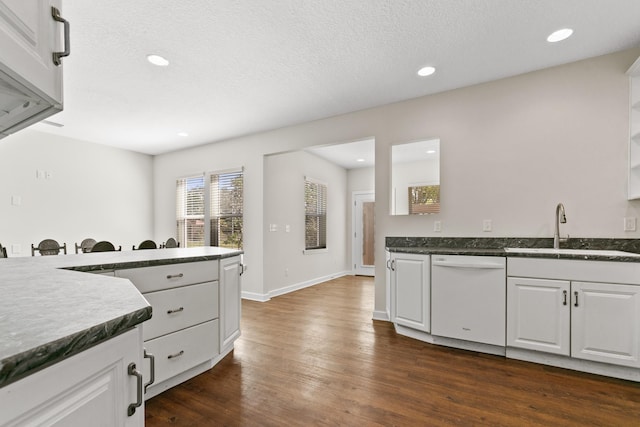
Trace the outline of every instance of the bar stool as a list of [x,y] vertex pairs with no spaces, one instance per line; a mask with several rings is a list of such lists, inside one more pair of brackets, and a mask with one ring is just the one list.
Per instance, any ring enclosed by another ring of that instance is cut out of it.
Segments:
[[58,242],[52,239],[45,239],[39,243],[36,248],[32,243],[31,246],[32,256],[35,256],[35,252],[38,251],[42,256],[49,255],[59,255],[61,248],[64,252],[64,254],[67,254],[66,242],[61,247]]
[[6,248],[4,247],[0,244],[0,258],[8,258]]
[[136,249],[135,244],[132,248],[132,250],[153,249],[157,249],[157,246],[155,242],[151,240],[146,240],[141,243],[140,244],[137,249]]
[[180,243],[178,242],[173,238],[169,238],[162,246],[164,248],[176,248],[180,246]]
[[91,252],[91,250],[96,243],[96,240],[91,238],[87,238],[82,241],[80,245],[79,246],[76,242],[75,245],[75,250],[76,254],[78,254],[80,250],[82,253],[86,253]]
[[120,251],[121,251],[121,246],[119,246],[117,250],[116,250],[114,245],[111,242],[107,241],[101,241],[96,243],[95,244],[90,251],[91,253],[98,252]]

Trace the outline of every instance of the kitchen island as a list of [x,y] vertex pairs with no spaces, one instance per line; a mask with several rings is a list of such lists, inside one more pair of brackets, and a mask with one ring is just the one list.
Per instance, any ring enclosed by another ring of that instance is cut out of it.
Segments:
[[[233,265],[238,267],[241,251],[207,247],[96,253],[26,258],[10,258],[0,260],[0,352],[0,393],[16,387],[33,375],[46,372],[69,359],[77,357],[139,329],[133,342],[140,342],[140,347],[134,353],[142,354],[142,329],[138,327],[152,316],[152,306],[141,293],[134,280],[118,273],[135,271],[150,272],[170,266],[188,267],[210,262],[213,267],[209,280],[218,285],[218,263],[231,258],[238,261]],[[233,338],[224,349],[227,353],[233,346]],[[141,360],[137,360],[138,371],[142,372]],[[2,397],[2,412],[7,401]],[[239,288],[236,299],[239,307]],[[239,280],[232,284],[239,287]],[[223,350],[216,344],[216,351]],[[231,314],[239,316],[239,311]]]

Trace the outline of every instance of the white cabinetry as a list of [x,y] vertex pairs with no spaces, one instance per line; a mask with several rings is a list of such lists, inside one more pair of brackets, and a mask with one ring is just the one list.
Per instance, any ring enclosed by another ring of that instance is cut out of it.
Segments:
[[[148,388],[145,398],[149,398],[213,366],[211,361],[219,355],[219,306],[218,260],[164,265],[130,269],[116,270],[116,276],[128,278],[140,290],[151,305],[153,311],[152,318],[145,323],[144,346],[147,351],[155,356],[155,383]],[[146,382],[149,382],[150,374],[149,364],[145,364],[144,370]],[[194,372],[188,372],[199,365],[201,369]]]
[[589,360],[633,367],[640,367],[640,286],[599,283],[571,282],[573,301],[572,305],[571,352],[572,357]]
[[220,349],[223,354],[231,350],[234,342],[240,335],[241,307],[241,292],[240,277],[242,273],[242,266],[240,257],[234,257],[220,260]]
[[430,332],[431,325],[430,318],[430,255],[391,253],[391,321],[397,325],[403,326],[425,332]]
[[[143,294],[153,308],[152,318],[145,323],[144,346],[147,351],[155,356],[155,383],[149,386],[146,395],[147,399],[159,393],[209,369],[233,349],[234,342],[240,335],[240,276],[242,267],[239,256],[219,260],[203,261],[118,270],[115,276],[128,278]],[[144,367],[146,382],[150,379],[150,367],[147,362]]]
[[640,198],[640,59],[639,57],[627,72],[630,78],[630,130],[629,153],[628,190],[628,200]]
[[0,389],[0,426],[32,426],[39,425],[73,427],[82,427],[96,425],[126,427],[140,427],[144,425],[144,401],[140,400],[140,405],[132,415],[128,415],[129,405],[137,403],[138,391],[142,397],[141,385],[135,376],[128,374],[129,366],[133,363],[136,369],[140,369],[142,357],[142,336],[141,327],[132,330],[62,361],[34,374]]
[[507,345],[511,347],[543,351],[549,353],[569,356],[573,358],[630,367],[640,367],[640,285],[630,284],[638,280],[636,263],[613,263],[590,261],[510,259],[509,267],[507,317]]
[[68,42],[68,38],[63,41],[59,36],[66,24],[55,20],[52,15],[52,6],[60,10],[61,0],[0,0],[0,112],[0,137],[5,136],[61,110],[63,94],[62,85],[62,67],[54,64],[53,53],[64,50],[61,45]]
[[570,281],[518,278],[509,277],[507,281],[507,346],[522,348],[569,356],[570,352],[570,316],[569,303]]

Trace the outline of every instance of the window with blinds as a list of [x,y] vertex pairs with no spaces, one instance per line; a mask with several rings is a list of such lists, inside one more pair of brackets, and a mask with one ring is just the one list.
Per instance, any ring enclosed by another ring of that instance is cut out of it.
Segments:
[[210,174],[210,241],[212,246],[217,246],[238,249],[242,248],[243,214],[243,173],[241,170],[224,173],[214,174]]
[[205,222],[204,218],[205,212],[205,176],[194,176],[177,180],[176,208],[177,228],[177,238],[183,247],[189,247],[204,246],[205,242]]
[[409,208],[409,214],[421,214],[440,213],[440,185],[430,185],[428,186],[414,186],[408,188]]
[[184,178],[177,180],[176,208],[177,228],[177,237],[182,247],[211,246],[217,246],[229,248],[242,248],[243,234],[243,170],[228,171],[211,173],[204,175]]
[[305,209],[305,250],[326,249],[327,214],[327,185],[311,178],[305,178],[304,185]]

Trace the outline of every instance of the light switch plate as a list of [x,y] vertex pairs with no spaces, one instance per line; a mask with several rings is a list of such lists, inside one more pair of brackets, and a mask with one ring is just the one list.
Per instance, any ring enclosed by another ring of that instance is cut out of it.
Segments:
[[441,232],[441,221],[434,221],[434,232]]
[[492,230],[492,220],[488,219],[484,219],[486,220],[483,220],[483,224],[482,228],[483,232],[491,232]]
[[636,231],[637,227],[636,222],[636,217],[625,217],[624,220],[624,231]]

